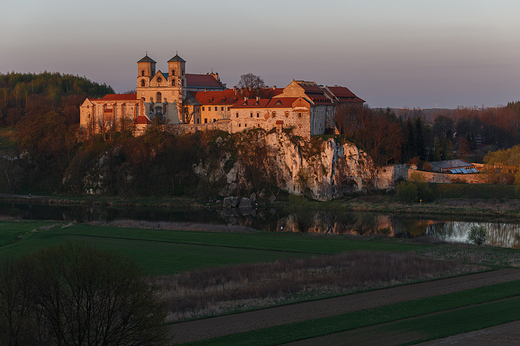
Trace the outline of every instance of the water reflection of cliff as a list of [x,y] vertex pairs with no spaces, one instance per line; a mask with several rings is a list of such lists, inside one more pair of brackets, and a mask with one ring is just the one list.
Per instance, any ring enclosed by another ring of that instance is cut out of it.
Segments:
[[102,220],[107,221],[124,219],[156,221],[191,222],[240,225],[260,230],[275,231],[310,232],[336,234],[377,235],[406,238],[411,238],[425,235],[449,242],[466,242],[467,235],[471,227],[475,225],[483,225],[488,231],[489,238],[488,243],[494,246],[520,248],[520,224],[510,223],[457,221],[437,220],[399,215],[309,210],[288,211],[284,209],[259,209],[253,208],[243,209],[237,208],[227,209],[189,210],[191,209],[175,210],[164,208],[111,208],[96,206],[69,206],[35,205],[0,203],[0,215],[8,216],[11,209],[16,208],[20,210],[23,219],[63,220],[77,222],[85,222]]

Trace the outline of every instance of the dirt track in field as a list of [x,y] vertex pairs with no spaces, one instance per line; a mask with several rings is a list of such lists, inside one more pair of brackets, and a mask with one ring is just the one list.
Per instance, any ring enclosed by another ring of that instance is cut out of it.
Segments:
[[520,279],[520,269],[501,269],[503,270],[467,275],[458,277],[413,284],[321,300],[302,303],[219,317],[204,319],[196,321],[172,324],[171,330],[175,336],[174,341],[178,343],[190,342],[281,325],[337,315],[407,301],[456,292]]

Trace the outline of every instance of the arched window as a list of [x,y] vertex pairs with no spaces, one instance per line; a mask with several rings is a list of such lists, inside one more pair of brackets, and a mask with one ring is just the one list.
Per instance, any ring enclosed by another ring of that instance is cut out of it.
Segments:
[[162,101],[162,94],[159,92],[157,92],[156,97],[157,103],[161,103]]
[[175,79],[173,79],[172,82],[172,86],[175,86]]
[[145,75],[145,71],[143,69],[141,72],[141,76],[144,76]]
[[145,80],[143,80],[145,79],[141,80],[141,87],[145,87]]

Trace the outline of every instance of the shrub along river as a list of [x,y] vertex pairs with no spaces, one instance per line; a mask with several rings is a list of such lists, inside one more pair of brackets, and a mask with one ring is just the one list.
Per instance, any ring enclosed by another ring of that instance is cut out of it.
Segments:
[[314,210],[297,210],[266,208],[239,210],[241,209],[178,209],[135,207],[118,208],[103,206],[70,206],[0,203],[0,216],[16,216],[25,219],[58,220],[80,223],[100,221],[131,220],[241,225],[259,230],[290,232],[314,232],[336,234],[351,234],[365,236],[379,235],[383,236],[409,238],[427,236],[448,242],[466,242],[467,233],[473,225],[484,225],[488,231],[488,244],[501,247],[520,247],[520,223],[460,218],[439,218],[402,215]]

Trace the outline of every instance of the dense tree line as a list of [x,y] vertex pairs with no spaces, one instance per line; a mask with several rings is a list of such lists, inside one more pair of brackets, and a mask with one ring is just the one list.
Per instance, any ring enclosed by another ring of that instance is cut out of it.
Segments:
[[27,111],[31,96],[36,95],[41,99],[44,98],[46,103],[51,105],[54,110],[59,109],[63,102],[71,103],[65,99],[73,97],[73,99],[87,96],[94,97],[101,97],[109,93],[114,93],[113,89],[105,84],[99,84],[91,81],[84,77],[70,75],[57,73],[45,72],[37,74],[29,73],[14,73],[0,74],[0,126],[10,125],[15,126],[23,117]]
[[504,107],[489,108],[482,110],[475,108],[458,108],[454,110],[438,110],[425,116],[425,112],[419,109],[400,110],[398,116],[390,109],[370,109],[365,106],[343,106],[338,108],[335,117],[336,125],[341,134],[358,145],[373,157],[376,164],[381,165],[392,163],[413,163],[428,168],[427,162],[463,158],[481,162],[489,151],[509,148],[520,142],[520,102],[512,102]]
[[8,152],[2,147],[3,156],[0,160],[0,184],[4,186],[5,191],[14,192],[23,185],[54,192],[61,181],[63,173],[70,163],[78,146],[77,135],[79,120],[79,107],[86,97],[100,97],[106,94],[115,92],[111,87],[92,82],[83,77],[46,72],[38,74],[12,73],[0,74],[0,126],[10,126],[16,129],[16,147]]

